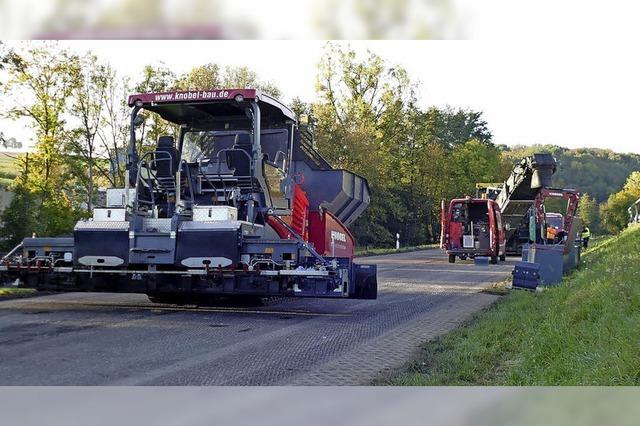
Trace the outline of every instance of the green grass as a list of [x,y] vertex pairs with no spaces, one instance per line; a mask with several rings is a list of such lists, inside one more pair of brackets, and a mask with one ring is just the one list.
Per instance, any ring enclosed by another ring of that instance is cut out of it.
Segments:
[[19,172],[19,166],[17,161],[14,157],[20,154],[11,153],[11,157],[1,152],[0,153],[0,188],[7,188],[13,181]]
[[592,247],[584,253],[582,265],[564,280],[562,285],[537,293],[513,290],[492,307],[476,316],[470,323],[445,336],[423,346],[418,358],[400,370],[380,379],[377,383],[394,385],[640,385],[640,226],[634,226],[617,237],[595,239]]
[[439,247],[439,244],[429,244],[425,245],[413,246],[402,247],[397,250],[394,248],[362,248],[356,249],[355,253],[357,257],[363,257],[370,256],[383,255],[397,253],[403,253]]
[[16,157],[21,154],[16,153],[12,153],[8,155],[0,151],[0,175],[11,175],[15,177],[18,172],[18,164],[17,160],[12,157]]
[[25,297],[29,297],[38,293],[35,289],[23,288],[10,288],[0,287],[0,300],[4,299],[8,299]]

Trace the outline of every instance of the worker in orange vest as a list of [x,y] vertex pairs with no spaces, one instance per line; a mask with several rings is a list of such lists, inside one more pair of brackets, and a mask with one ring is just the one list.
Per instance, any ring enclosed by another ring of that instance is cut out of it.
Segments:
[[554,244],[557,234],[557,228],[553,226],[549,225],[547,227],[546,239],[548,244]]

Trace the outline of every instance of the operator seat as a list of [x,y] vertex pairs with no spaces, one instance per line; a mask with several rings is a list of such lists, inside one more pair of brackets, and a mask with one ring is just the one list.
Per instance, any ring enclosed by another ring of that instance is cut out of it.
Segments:
[[158,175],[167,176],[175,175],[177,167],[178,161],[177,151],[175,145],[174,138],[171,136],[159,136],[156,147],[156,166]]
[[250,176],[251,172],[252,144],[251,135],[246,133],[236,134],[235,141],[233,148],[235,150],[227,152],[227,163],[230,168],[235,169],[234,176]]
[[165,189],[169,189],[175,187],[175,177],[178,165],[178,157],[173,136],[159,136],[155,151],[156,176],[159,182]]

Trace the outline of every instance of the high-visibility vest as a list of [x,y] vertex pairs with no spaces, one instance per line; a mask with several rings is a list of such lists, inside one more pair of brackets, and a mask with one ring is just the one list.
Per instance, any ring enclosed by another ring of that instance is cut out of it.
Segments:
[[550,225],[547,229],[547,239],[551,240],[556,238],[556,233],[557,232],[555,228],[551,226]]
[[590,238],[590,232],[589,228],[585,228],[582,232],[582,234],[581,235],[583,239],[586,238]]

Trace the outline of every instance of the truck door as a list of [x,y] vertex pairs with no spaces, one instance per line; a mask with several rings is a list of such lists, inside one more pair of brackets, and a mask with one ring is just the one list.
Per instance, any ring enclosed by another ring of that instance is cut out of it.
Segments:
[[291,208],[290,200],[286,196],[286,188],[284,188],[284,179],[288,172],[290,153],[290,141],[288,129],[283,128],[281,129],[270,129],[262,130],[260,139],[263,156],[263,171],[265,182],[267,186],[268,196],[270,199],[270,204],[276,211],[280,210],[285,211]]
[[487,213],[489,221],[490,247],[490,252],[497,256],[497,246],[496,242],[498,237],[498,230],[496,222],[496,218],[495,211],[493,207],[493,203],[490,199],[487,202]]
[[448,214],[446,210],[445,200],[443,199],[441,202],[441,228],[440,245],[441,249],[447,249],[447,235],[449,232],[449,221]]
[[496,234],[498,250],[498,254],[503,254],[506,250],[506,240],[505,231],[503,227],[501,215],[500,211],[496,203],[493,203],[493,209],[495,217],[496,227]]

